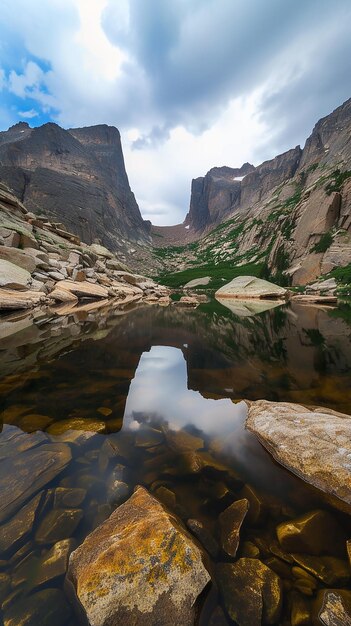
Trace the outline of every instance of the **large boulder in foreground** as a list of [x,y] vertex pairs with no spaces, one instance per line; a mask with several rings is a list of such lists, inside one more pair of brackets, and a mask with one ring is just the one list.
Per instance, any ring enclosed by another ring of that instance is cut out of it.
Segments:
[[250,403],[246,426],[249,430],[255,434],[263,445],[272,455],[274,459],[306,481],[325,492],[338,498],[351,506],[351,417],[326,408],[318,408],[309,409],[300,405],[291,403],[277,403],[261,400]]
[[156,624],[171,626],[175,624],[190,625],[194,624],[196,599],[211,578],[205,568],[201,551],[184,527],[152,496],[140,486],[127,502],[116,509],[106,521],[88,536],[80,547],[71,554],[66,581],[66,590],[76,602],[78,597],[77,609],[83,609],[84,616],[92,626],[115,626],[119,624],[126,626],[149,626]]
[[251,299],[251,298],[258,299],[268,298],[277,300],[282,299],[286,299],[288,294],[288,290],[265,280],[250,276],[240,276],[235,278],[227,284],[217,290],[215,294],[216,298],[228,298]]

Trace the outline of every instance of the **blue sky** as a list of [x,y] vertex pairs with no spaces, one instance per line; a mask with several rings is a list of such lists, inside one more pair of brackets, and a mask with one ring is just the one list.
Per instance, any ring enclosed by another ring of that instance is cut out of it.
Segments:
[[315,122],[351,96],[351,2],[347,0],[186,0],[2,0],[0,27],[0,130],[22,120],[34,126],[53,120],[65,128],[103,123],[115,125],[121,131],[128,174],[143,215],[155,223],[174,223],[182,221],[188,209],[191,179],[204,174],[213,166],[227,165],[235,167],[247,161],[257,164],[299,143],[303,145]]

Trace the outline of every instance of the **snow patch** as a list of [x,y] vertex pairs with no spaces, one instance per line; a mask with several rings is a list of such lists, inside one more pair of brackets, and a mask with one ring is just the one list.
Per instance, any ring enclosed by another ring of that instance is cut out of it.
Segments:
[[245,177],[246,176],[243,176],[239,177],[234,177],[233,180],[235,181],[239,181],[241,182]]
[[184,229],[187,229],[187,231],[190,227],[190,225],[188,225],[184,227],[186,228]]

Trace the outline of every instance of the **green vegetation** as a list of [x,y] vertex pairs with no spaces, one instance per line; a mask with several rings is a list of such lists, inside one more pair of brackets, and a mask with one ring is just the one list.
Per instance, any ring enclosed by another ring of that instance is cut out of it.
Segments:
[[311,252],[319,253],[323,253],[327,251],[331,245],[333,241],[332,231],[328,231],[322,235],[319,241],[312,247]]
[[339,168],[331,173],[332,180],[325,186],[325,190],[328,196],[332,194],[330,193],[336,192],[340,192],[343,184],[351,175],[351,171],[345,170],[347,171],[341,172]]
[[334,277],[338,283],[340,283],[343,285],[351,285],[351,264],[348,265],[344,267],[340,267],[336,268],[329,273],[327,277]]
[[169,274],[165,273],[157,277],[157,280],[168,287],[176,289],[184,285],[191,280],[208,276],[212,277],[209,286],[210,289],[216,290],[237,276],[250,275],[258,277],[262,277],[265,267],[265,263],[250,263],[237,267],[234,266],[232,261],[225,261],[217,265],[213,264],[209,264],[184,270],[180,272]]

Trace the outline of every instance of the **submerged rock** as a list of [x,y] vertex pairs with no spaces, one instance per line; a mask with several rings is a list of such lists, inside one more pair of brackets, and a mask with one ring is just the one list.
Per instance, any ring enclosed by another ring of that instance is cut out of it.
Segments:
[[80,509],[61,509],[57,508],[49,511],[40,524],[35,535],[36,542],[40,544],[47,544],[52,543],[71,537],[83,516],[83,511]]
[[298,404],[286,403],[276,403],[263,400],[250,403],[246,426],[272,455],[274,459],[306,481],[324,491],[337,497],[349,505],[351,504],[351,442],[350,438],[351,426],[351,417],[334,411],[330,409],[318,408],[311,410]]
[[277,534],[280,545],[286,552],[306,553],[312,555],[319,555],[323,553],[344,555],[345,551],[346,536],[343,530],[337,522],[329,512],[320,510],[314,510],[303,515],[297,518],[280,524],[277,528]]
[[248,500],[244,498],[233,503],[224,511],[219,515],[219,521],[221,532],[221,544],[224,551],[230,556],[235,557],[238,549],[240,538],[240,530],[246,515],[249,508],[249,504]]
[[18,542],[22,540],[31,532],[34,522],[36,514],[44,492],[40,492],[14,516],[5,524],[0,527],[0,552],[6,552],[12,548],[14,548]]
[[[2,474],[0,478],[0,491],[2,495],[0,502],[0,521],[5,519],[16,511],[24,502],[55,477],[67,466],[71,459],[71,451],[68,445],[59,443],[55,444],[49,444],[44,447],[32,448],[21,453],[11,458],[6,458],[2,463]],[[11,475],[11,482],[7,479]]]
[[117,624],[145,626],[158,623],[164,626],[171,626],[175,624],[190,625],[194,623],[196,600],[210,578],[203,562],[203,555],[186,530],[162,505],[143,488],[139,487],[127,502],[119,507],[103,524],[89,535],[78,549],[71,554],[66,582],[67,590],[73,598],[78,599],[77,610],[82,609],[91,626],[112,626]]
[[288,290],[284,288],[264,280],[251,276],[238,276],[228,283],[216,291],[215,296],[221,298],[227,297],[231,298],[248,299],[254,298],[260,299],[264,298],[285,299],[288,294]]
[[4,626],[64,626],[72,613],[65,598],[63,593],[58,589],[45,589],[22,599],[17,600],[4,614]]
[[229,616],[240,626],[261,626],[262,623],[273,624],[279,620],[282,604],[282,584],[278,575],[258,559],[241,558],[234,563],[219,563],[216,568],[216,575],[219,587],[223,595],[224,604]]

